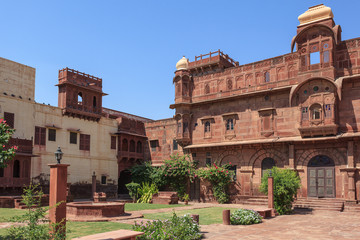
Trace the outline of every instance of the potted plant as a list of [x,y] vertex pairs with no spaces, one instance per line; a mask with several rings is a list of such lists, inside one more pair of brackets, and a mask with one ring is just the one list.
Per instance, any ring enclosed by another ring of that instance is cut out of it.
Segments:
[[183,199],[183,200],[185,203],[185,205],[189,205],[188,204],[189,199],[190,199],[188,194],[184,194]]

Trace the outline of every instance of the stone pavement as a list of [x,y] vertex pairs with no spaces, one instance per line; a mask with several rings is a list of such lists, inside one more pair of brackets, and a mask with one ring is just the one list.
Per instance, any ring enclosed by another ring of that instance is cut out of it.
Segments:
[[[264,223],[246,226],[228,226],[220,224],[206,225],[201,225],[201,230],[204,234],[204,239],[231,240],[243,239],[252,240],[258,239],[275,240],[320,240],[324,239],[343,240],[360,240],[360,215],[356,213],[346,212],[324,211],[297,211],[291,215],[278,216],[274,218],[262,220]],[[173,208],[179,210],[212,207],[242,208],[254,209],[265,208],[260,206],[255,206],[232,204],[192,203],[192,206]],[[151,213],[172,211],[172,207],[167,209],[159,209],[138,211],[142,213]],[[134,220],[129,220],[125,223],[133,224]],[[136,221],[147,220],[145,219],[136,219]]]

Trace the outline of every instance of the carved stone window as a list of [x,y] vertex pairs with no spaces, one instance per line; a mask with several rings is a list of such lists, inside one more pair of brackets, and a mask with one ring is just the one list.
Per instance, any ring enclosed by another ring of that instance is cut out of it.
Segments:
[[258,110],[260,121],[260,132],[262,136],[268,137],[274,134],[274,116],[276,112],[275,109],[271,108],[264,108],[266,109],[262,109]]
[[231,117],[230,119],[227,119],[226,122],[226,131],[233,130],[234,128],[234,121]]
[[209,94],[210,92],[210,88],[209,84],[206,84],[205,87],[205,94]]
[[232,80],[229,79],[227,82],[227,89],[230,90],[234,87],[233,86]]
[[264,76],[265,80],[265,82],[270,82],[270,73],[269,72],[265,72]]
[[311,106],[310,111],[311,116],[311,120],[321,120],[322,111],[321,106],[320,104],[315,104]]
[[210,132],[211,128],[210,121],[206,121],[204,127],[204,131],[205,133]]

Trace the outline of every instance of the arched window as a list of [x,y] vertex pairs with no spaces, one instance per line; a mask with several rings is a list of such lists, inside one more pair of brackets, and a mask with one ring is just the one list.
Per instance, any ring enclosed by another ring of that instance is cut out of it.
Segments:
[[264,76],[265,80],[265,82],[270,82],[270,73],[269,72],[265,72]]
[[321,120],[322,109],[320,104],[315,104],[313,105],[312,105],[310,110],[311,112],[311,119],[314,120]]
[[210,132],[211,128],[210,127],[210,122],[208,121],[205,122],[204,131],[206,132]]
[[209,94],[210,92],[210,87],[207,83],[205,86],[205,94]]
[[137,153],[142,153],[142,145],[141,141],[138,141],[137,144]]
[[93,99],[93,107],[95,108],[97,104],[96,100],[96,96],[94,96]]
[[134,140],[130,140],[130,152],[135,152],[135,141]]
[[15,160],[14,162],[13,169],[13,178],[20,178],[20,164],[19,160]]
[[228,131],[229,130],[233,130],[234,128],[233,119],[231,118],[229,119],[227,119],[226,122],[226,130]]
[[127,139],[123,139],[122,144],[122,149],[121,147],[122,151],[128,151],[128,143]]
[[271,169],[275,166],[276,166],[275,162],[273,158],[267,158],[263,159],[263,160],[261,164],[262,176],[266,173],[265,172]]
[[78,95],[78,97],[77,101],[78,99],[78,104],[81,105],[83,101],[83,97],[82,92],[79,92]]

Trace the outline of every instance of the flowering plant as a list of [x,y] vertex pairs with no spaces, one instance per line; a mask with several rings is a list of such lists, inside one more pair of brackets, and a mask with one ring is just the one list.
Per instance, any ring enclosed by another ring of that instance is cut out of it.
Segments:
[[215,163],[211,166],[207,166],[209,167],[197,170],[199,177],[209,181],[212,185],[213,190],[214,192],[214,196],[219,203],[225,203],[229,201],[229,196],[227,192],[227,189],[233,178],[233,172],[229,170],[228,170],[231,165],[229,164],[225,164],[221,166],[217,166]]
[[198,224],[188,215],[180,217],[173,212],[173,216],[169,219],[163,220],[157,220],[137,223],[133,226],[133,230],[138,231],[144,232],[144,234],[137,237],[137,239],[162,240],[182,239],[183,240],[192,240],[201,239],[202,235],[200,232],[200,228]]
[[179,197],[181,200],[186,192],[187,181],[189,180],[192,182],[197,176],[194,164],[194,162],[190,161],[189,157],[185,155],[185,156],[172,155],[170,160],[165,160],[162,169],[162,173],[170,187],[176,191],[177,191]]
[[13,129],[8,125],[7,125],[5,120],[1,119],[0,120],[0,168],[5,168],[10,160],[12,160],[15,155],[15,151],[19,148],[17,146],[13,146],[9,147],[8,144],[11,137],[15,130]]
[[262,222],[262,218],[259,214],[259,213],[253,210],[245,209],[237,209],[239,210],[235,210],[230,216],[230,223],[233,225],[247,225],[260,223]]

